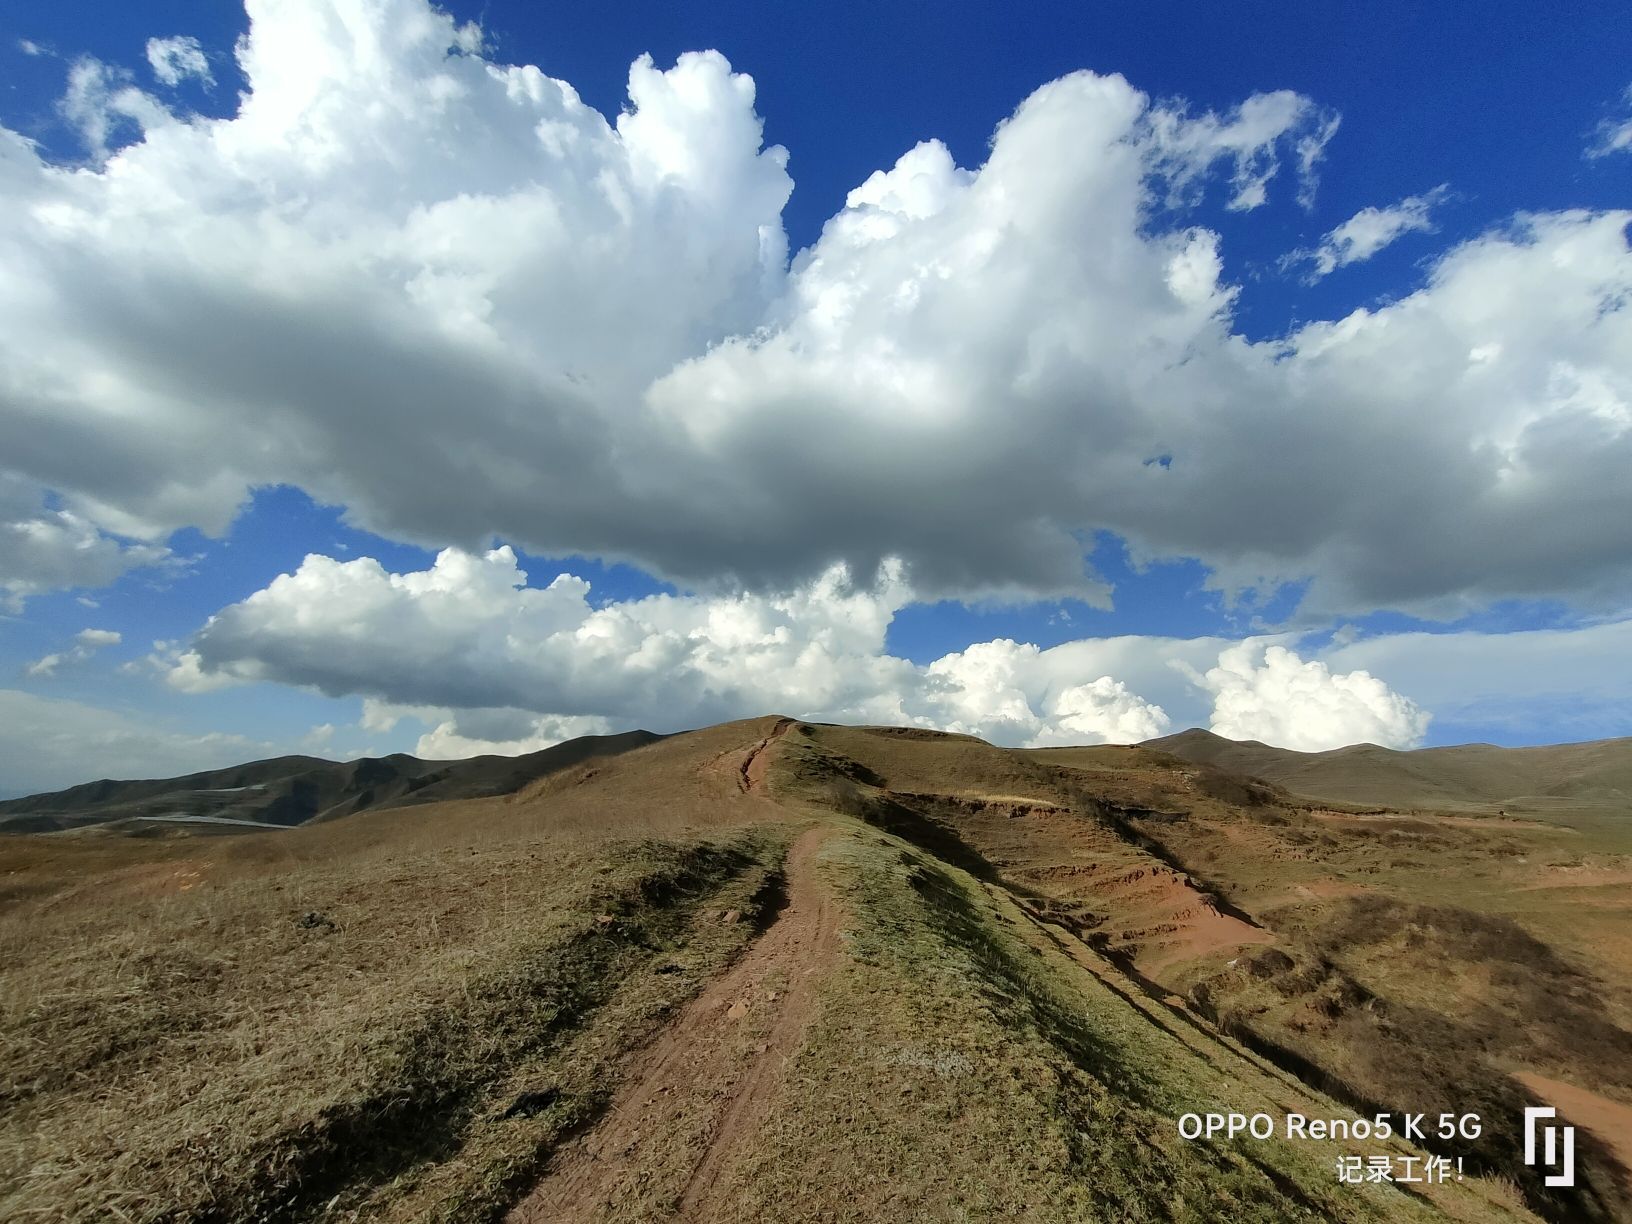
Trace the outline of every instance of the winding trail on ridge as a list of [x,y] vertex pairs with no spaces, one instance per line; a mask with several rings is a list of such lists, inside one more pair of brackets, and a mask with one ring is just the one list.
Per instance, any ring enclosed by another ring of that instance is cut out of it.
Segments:
[[739,767],[739,787],[745,794],[763,789],[765,777],[769,762],[766,751],[773,742],[782,737],[795,721],[788,718],[780,718],[769,734],[747,753]]
[[[606,1112],[591,1130],[557,1150],[537,1187],[507,1216],[507,1224],[540,1224],[601,1219],[620,1205],[626,1211],[639,1200],[675,1204],[671,1211],[622,1217],[704,1221],[719,1217],[729,1200],[732,1173],[743,1143],[759,1132],[780,1093],[787,1063],[797,1051],[814,1010],[816,987],[837,956],[839,913],[815,869],[815,858],[832,827],[817,824],[796,837],[785,859],[786,905],[732,968],[710,983],[647,1048],[637,1054]],[[744,790],[759,786],[750,769],[767,744],[786,728],[781,725],[747,757],[742,767]]]

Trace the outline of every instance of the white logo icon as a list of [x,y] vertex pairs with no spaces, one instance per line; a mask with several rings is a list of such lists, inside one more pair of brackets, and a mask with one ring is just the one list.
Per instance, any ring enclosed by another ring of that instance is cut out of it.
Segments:
[[[1547,1174],[1543,1180],[1546,1186],[1574,1187],[1574,1163],[1575,1127],[1546,1125],[1540,1127],[1544,1148],[1542,1165],[1546,1169],[1560,1167],[1560,1172]],[[1538,1119],[1556,1117],[1556,1109],[1549,1107],[1525,1107],[1524,1164],[1537,1166],[1537,1141]],[[1558,1150],[1561,1132],[1563,1149],[1561,1160]]]

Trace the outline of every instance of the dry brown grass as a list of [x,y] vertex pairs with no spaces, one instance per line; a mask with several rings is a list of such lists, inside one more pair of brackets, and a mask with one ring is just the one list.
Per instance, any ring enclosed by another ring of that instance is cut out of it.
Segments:
[[[816,817],[837,825],[820,867],[847,915],[836,965],[821,973],[818,1013],[787,1066],[786,1087],[741,1156],[733,1218],[1119,1219],[1522,1218],[1511,1190],[1479,1181],[1419,1199],[1380,1189],[1345,1199],[1332,1186],[1328,1149],[1181,1144],[1172,1127],[1185,1108],[1339,1106],[1163,995],[1204,983],[1209,1010],[1298,1056],[1297,1071],[1359,1099],[1417,1081],[1455,1106],[1459,1010],[1483,1001],[1513,1028],[1587,981],[1612,1013],[1615,993],[1530,921],[1490,922],[1461,895],[1427,893],[1435,856],[1507,878],[1553,831],[1410,822],[1344,824],[1141,749],[1005,752],[966,737],[794,725],[751,777],[746,758],[778,725],[766,719],[708,729],[562,770],[510,796],[371,813],[285,832],[120,837],[94,832],[0,840],[0,1218],[34,1220],[491,1220],[524,1195],[564,1138],[593,1123],[639,1049],[752,939],[790,837]],[[1420,975],[1477,969],[1479,990],[1443,1000],[1387,981],[1387,959],[1409,953]],[[658,1135],[630,1159],[680,1167],[685,1153]],[[1437,908],[1426,917],[1377,901],[1397,885]],[[1243,929],[1277,944],[1273,953],[1233,947]],[[1190,939],[1201,928],[1231,934],[1224,944]]]
[[[1520,1163],[1517,1125],[1526,1096],[1509,1074],[1513,1066],[1549,1070],[1580,1083],[1623,1083],[1632,1052],[1620,1001],[1632,979],[1598,950],[1594,969],[1512,918],[1473,907],[1502,903],[1484,881],[1521,879],[1567,831],[1541,824],[1382,812],[1363,817],[1313,811],[1302,801],[1140,748],[1068,749],[1010,753],[951,736],[927,744],[853,728],[817,728],[815,747],[856,758],[864,800],[850,809],[980,874],[984,869],[1024,896],[1029,910],[1066,924],[1158,991],[1192,992],[1203,1010],[1303,1076],[1362,1108],[1481,1112],[1490,1122],[1482,1141],[1464,1148],[1484,1168],[1513,1179],[1558,1218],[1616,1218],[1632,1205],[1612,1162],[1594,1150],[1587,1197],[1560,1198]],[[1261,973],[1248,937],[1271,939],[1285,968]],[[1035,797],[1029,805],[969,801],[984,780],[987,789]],[[1254,930],[1228,929],[1207,914],[1207,903],[1257,925]],[[916,810],[919,824],[879,818],[884,801]],[[889,791],[868,797],[867,782]]]
[[1534,1218],[1479,1180],[1446,1187],[1423,1199],[1378,1185],[1355,1193],[1333,1184],[1330,1163],[1343,1145],[1187,1143],[1176,1135],[1177,1116],[1212,1101],[1249,1109],[1345,1112],[1315,1092],[1291,1090],[1274,1068],[1174,1014],[1065,930],[1039,921],[1009,893],[892,836],[851,827],[830,839],[823,866],[852,922],[847,958],[823,984],[820,1016],[791,1072],[788,1092],[738,1181],[742,1195],[722,1220],[985,1220],[1064,1221],[1505,1220]]
[[[702,784],[653,801],[640,777],[595,799],[475,801],[380,813],[287,832],[135,839],[80,835],[20,838],[0,843],[8,889],[0,927],[0,1216],[10,1219],[302,1219],[354,1208],[379,1218],[461,1213],[497,1203],[547,1155],[551,1137],[593,1113],[611,1062],[751,935],[750,922],[722,925],[706,917],[734,907],[750,918],[788,832],[705,771],[719,744],[704,737],[665,761],[703,766]],[[525,1089],[541,1104],[500,1117]]]

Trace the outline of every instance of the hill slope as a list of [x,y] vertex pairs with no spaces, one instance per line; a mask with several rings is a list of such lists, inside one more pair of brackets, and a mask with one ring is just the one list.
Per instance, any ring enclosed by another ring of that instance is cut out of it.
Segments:
[[[833,727],[766,718],[690,732],[549,771],[506,795],[371,810],[284,830],[142,838],[24,835],[0,840],[0,1218],[172,1221],[1129,1220],[1560,1221],[1629,1219],[1614,1123],[1632,1112],[1632,974],[1627,913],[1580,878],[1554,890],[1540,863],[1596,871],[1629,848],[1564,828],[1462,817],[1364,818],[1283,801],[1276,791],[1139,747],[1021,752],[913,729]],[[1402,1111],[1480,1113],[1484,1131],[1452,1142],[1288,1137],[1286,1113],[1342,1120]],[[1536,1092],[1553,1093],[1580,1133],[1577,1190],[1554,1190],[1520,1160],[1518,1119]],[[1221,1108],[1276,1118],[1271,1138],[1180,1135],[1180,1117]],[[1465,1165],[1446,1181],[1339,1180],[1344,1159],[1421,1170],[1434,1153]]]
[[1572,806],[1632,808],[1632,738],[1536,747],[1508,748],[1479,744],[1400,751],[1369,744],[1354,745],[1325,752],[1307,753],[1272,747],[1256,741],[1233,741],[1196,728],[1142,745],[1187,760],[1265,779],[1302,795],[1339,802],[1420,808],[1449,808],[1506,805],[1522,809]]
[[292,826],[372,809],[508,794],[538,778],[594,757],[613,755],[654,741],[659,736],[640,730],[615,735],[579,737],[517,758],[489,755],[455,761],[429,761],[403,754],[338,762],[303,756],[288,756],[170,779],[125,781],[100,780],[59,791],[0,802],[0,832],[39,832],[118,822],[208,823]]

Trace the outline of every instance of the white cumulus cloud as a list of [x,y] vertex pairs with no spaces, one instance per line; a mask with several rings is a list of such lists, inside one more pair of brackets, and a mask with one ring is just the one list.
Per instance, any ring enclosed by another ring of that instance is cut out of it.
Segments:
[[1002,640],[975,645],[921,667],[887,652],[885,638],[894,613],[913,598],[896,566],[885,566],[873,584],[858,584],[839,566],[789,593],[657,596],[594,607],[586,581],[563,573],[545,588],[529,588],[508,546],[479,556],[448,549],[427,570],[395,575],[368,558],[344,562],[313,555],[298,570],[212,617],[187,648],[156,657],[172,685],[187,692],[234,682],[269,681],[315,688],[331,696],[363,696],[365,729],[386,732],[405,716],[436,725],[419,744],[430,755],[524,750],[569,737],[637,725],[668,731],[771,711],[850,722],[917,724],[974,733],[1005,743],[1077,743],[1150,738],[1168,728],[1167,714],[1080,655]]
[[1367,260],[1402,236],[1414,232],[1431,232],[1434,228],[1431,211],[1448,195],[1448,185],[1443,184],[1428,192],[1405,198],[1393,205],[1385,207],[1367,207],[1327,233],[1316,248],[1292,252],[1285,260],[1286,265],[1309,264],[1308,280],[1318,280],[1340,267]]
[[52,676],[62,665],[84,662],[101,649],[122,642],[121,634],[115,631],[92,629],[85,629],[76,634],[72,645],[65,650],[48,654],[29,664],[25,669],[25,674],[31,677]]
[[1162,734],[1171,724],[1165,711],[1129,690],[1124,682],[1107,675],[1075,684],[1069,657],[1005,638],[973,645],[930,663],[923,672],[923,697],[902,705],[933,711],[919,720],[949,731],[973,734],[1004,744],[1047,745],[1138,741]]
[[196,79],[207,85],[213,84],[214,79],[206,56],[198,39],[191,36],[178,35],[166,38],[150,38],[146,45],[146,56],[154,76],[162,84],[173,87],[186,79]]
[[1260,639],[1244,641],[1221,652],[1216,666],[1199,679],[1215,698],[1210,730],[1231,739],[1252,739],[1301,751],[1319,751],[1365,741],[1399,749],[1418,746],[1427,730],[1430,715],[1364,670],[1336,674],[1321,660],[1304,660],[1286,647]]
[[1607,117],[1599,123],[1586,150],[1586,156],[1591,160],[1632,149],[1632,86],[1628,86],[1622,99],[1621,113]]
[[435,725],[420,747],[433,755],[525,750],[575,735],[633,726],[672,730],[773,711],[834,721],[920,725],[973,734],[999,743],[1036,745],[1140,741],[1172,729],[1170,713],[1140,690],[1170,693],[1181,687],[1213,700],[1212,724],[1219,733],[1307,749],[1369,739],[1397,746],[1420,741],[1428,717],[1364,670],[1340,674],[1271,640],[1088,639],[1049,649],[1005,639],[977,643],[921,666],[887,653],[886,634],[895,611],[913,599],[897,567],[887,566],[872,585],[858,584],[837,566],[810,584],[780,595],[661,595],[593,607],[586,581],[563,573],[543,589],[530,587],[507,546],[479,556],[448,550],[427,570],[396,575],[369,558],[343,562],[310,555],[298,570],[212,617],[170,668],[173,684],[270,681],[365,697],[364,726],[382,732],[407,715]]
[[1632,262],[1625,213],[1562,212],[1521,217],[1439,256],[1420,290],[1389,305],[1253,343],[1235,331],[1227,249],[1193,210],[1204,199],[1246,212],[1277,190],[1305,192],[1336,120],[1313,99],[1277,91],[1213,114],[1151,99],[1121,77],[1079,72],[1041,86],[996,130],[985,163],[965,168],[930,140],[858,185],[812,246],[789,259],[780,213],[792,189],[787,152],[764,144],[753,82],[712,51],[630,66],[627,110],[609,121],[536,67],[489,61],[480,33],[418,0],[249,0],[239,110],[227,119],[174,114],[114,68],[78,64],[66,105],[96,158],[90,166],[53,166],[20,134],[0,132],[0,471],[51,492],[88,529],[160,547],[173,529],[225,532],[250,488],[291,483],[390,539],[476,551],[501,538],[540,555],[588,554],[634,563],[694,590],[791,591],[839,560],[860,576],[895,556],[924,596],[1099,594],[1082,542],[1110,530],[1145,557],[1198,557],[1228,591],[1306,580],[1310,614],[1394,608],[1447,618],[1498,599],[1559,598],[1612,611],[1632,596]]
[[67,90],[60,104],[61,113],[78,131],[87,149],[97,161],[104,161],[122,139],[132,134],[157,132],[172,124],[172,116],[157,99],[133,85],[129,72],[90,58],[81,58],[73,63],[69,72]]

